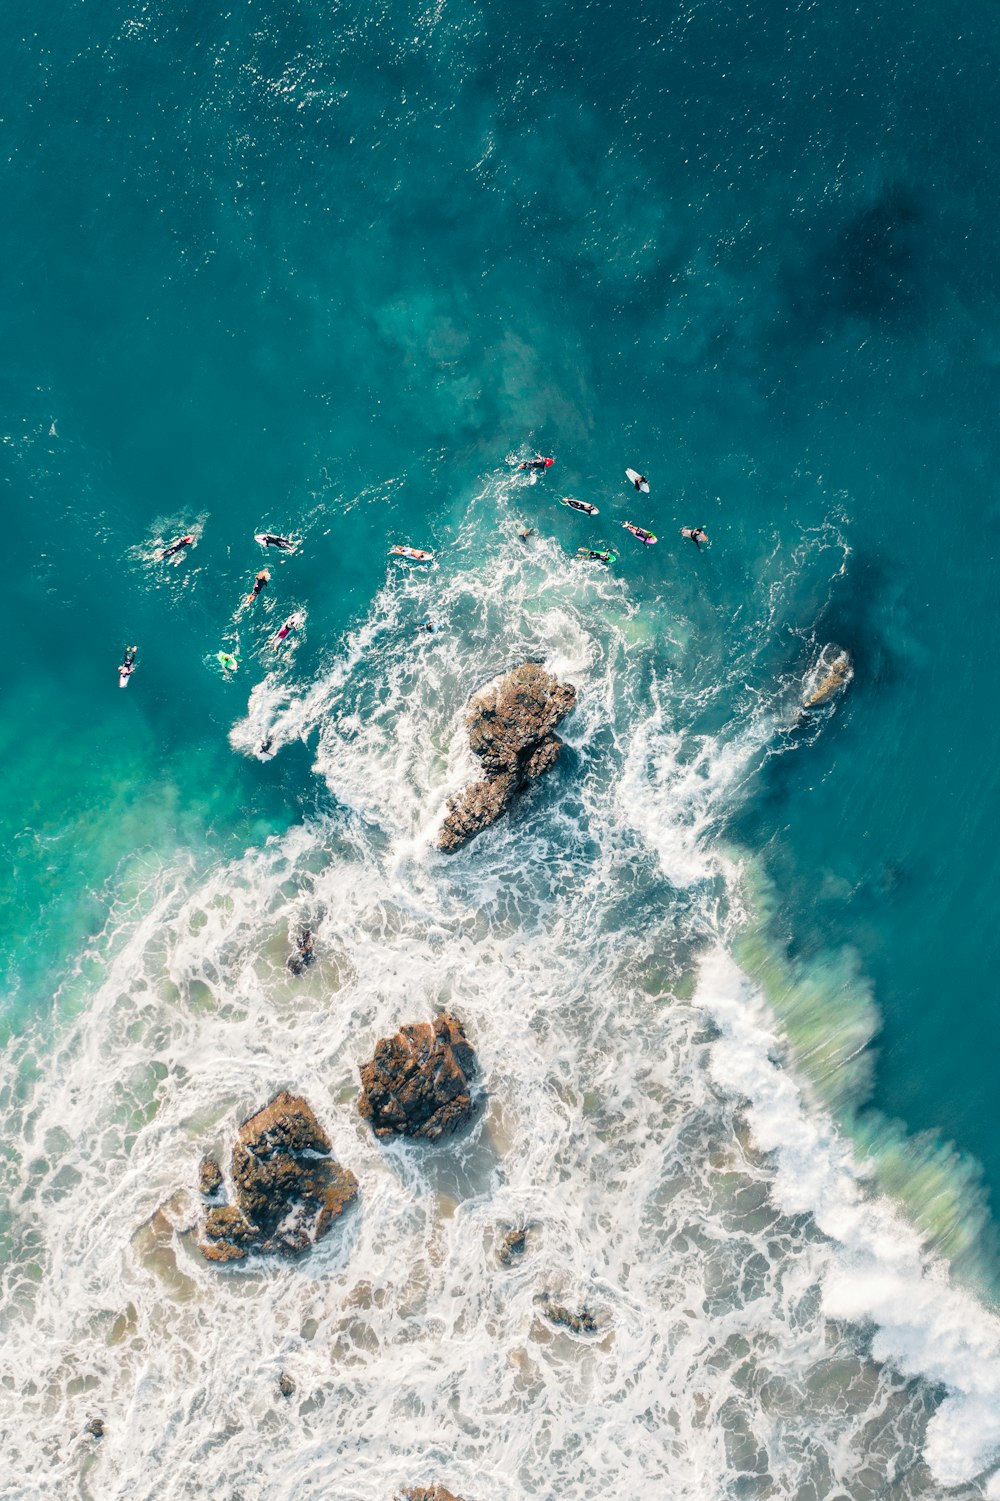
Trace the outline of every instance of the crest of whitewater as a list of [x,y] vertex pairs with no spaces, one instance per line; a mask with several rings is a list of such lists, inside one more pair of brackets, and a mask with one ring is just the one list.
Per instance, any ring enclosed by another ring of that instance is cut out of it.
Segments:
[[[988,1195],[1000,1179],[993,1115],[998,901],[996,384],[1000,360],[996,7],[701,6],[258,3],[225,7],[11,0],[5,8],[0,417],[8,633],[0,767],[5,993],[0,1080],[0,1411],[5,1495],[380,1501],[405,1492],[475,1501],[648,1496],[854,1500],[1000,1496],[1000,1275]],[[450,805],[482,775],[466,730],[472,697],[527,662],[576,690],[543,777],[527,778],[498,820],[453,854],[435,847]],[[454,1132],[380,1135],[358,1110],[363,1067],[398,1053],[409,1070],[432,1058],[439,1096],[412,1073],[383,1092],[462,1115]],[[203,1224],[237,1227],[248,1254],[211,1262],[198,1249]],[[307,1141],[267,1112],[306,1108]]]

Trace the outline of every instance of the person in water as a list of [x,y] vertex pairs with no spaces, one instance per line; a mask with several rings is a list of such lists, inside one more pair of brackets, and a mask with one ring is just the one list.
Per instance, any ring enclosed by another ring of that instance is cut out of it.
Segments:
[[644,475],[640,475],[633,481],[634,487],[637,491],[641,491],[643,486],[649,484],[647,479]]
[[415,629],[419,633],[433,633],[441,629],[437,624],[430,620],[426,620],[418,623]]
[[682,528],[682,535],[688,539],[693,541],[699,551],[701,543],[707,543],[708,539],[707,534],[701,526],[692,528]]
[[276,534],[261,534],[260,538],[261,544],[267,547],[274,546],[281,550],[287,550],[294,549],[295,543],[292,539]]
[[519,531],[518,536],[523,542],[527,542],[534,534],[534,528],[527,528]]
[[246,598],[246,604],[251,604],[259,594],[270,582],[270,572],[266,569],[262,569],[257,573],[251,593]]
[[160,556],[161,560],[165,560],[170,557],[180,552],[184,549],[194,544],[195,539],[193,533],[180,538],[161,550]]
[[233,654],[222,650],[217,653],[217,658],[225,674],[238,672],[239,665],[238,658]]
[[646,545],[650,545],[657,540],[655,534],[645,529],[627,522],[622,524],[624,528],[629,530],[641,542]]
[[127,678],[131,676],[135,668],[135,664],[137,653],[137,646],[131,646],[125,648],[122,662],[118,669],[120,676]]
[[596,550],[585,548],[579,548],[576,556],[589,560],[601,561],[606,564],[612,564],[617,561],[617,554],[610,550],[604,551]]
[[554,464],[554,459],[550,457],[545,457],[537,454],[534,458],[521,463],[520,468],[524,470],[544,470],[550,467]]

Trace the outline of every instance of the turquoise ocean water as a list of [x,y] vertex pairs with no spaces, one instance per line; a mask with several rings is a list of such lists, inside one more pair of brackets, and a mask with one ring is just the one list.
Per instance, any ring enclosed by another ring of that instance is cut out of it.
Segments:
[[[0,725],[3,1004],[3,1327],[15,1364],[0,1401],[16,1495],[372,1497],[439,1478],[467,1497],[641,1495],[820,1497],[1000,1495],[1000,1263],[989,1205],[1000,1189],[992,1103],[1000,793],[995,763],[1000,338],[995,87],[1000,31],[994,7],[471,5],[59,3],[44,10],[13,0],[5,9],[0,421],[8,655]],[[305,1090],[363,1184],[356,1226],[294,1270],[210,1274],[190,1248],[194,1164],[270,1091]],[[461,715],[467,693],[523,656],[539,656],[581,689],[563,764],[509,821],[449,863],[429,847],[446,792],[464,779]],[[377,1036],[447,1000],[461,1010],[484,1061],[486,1125],[432,1163],[374,1148],[353,1116],[354,1069]],[[608,1323],[600,1344],[553,1343],[531,1311],[543,1285],[600,1306]],[[802,679],[828,640],[852,651],[856,675],[839,703],[797,722]],[[539,1249],[502,1285],[491,1253],[497,1225],[540,1223]],[[321,962],[297,990],[283,969],[290,928],[310,920]],[[386,561],[396,540],[437,550],[423,574]],[[294,531],[300,551],[264,559],[253,533]],[[612,573],[574,561],[580,543],[620,549]],[[306,611],[305,631],[280,652],[269,640],[293,608]],[[537,448],[558,460],[535,484],[511,465]],[[124,694],[114,672],[126,641],[139,644],[139,668]],[[273,1378],[294,1370],[301,1400],[275,1410]],[[236,609],[264,561],[273,581],[252,610]],[[157,546],[191,530],[198,546],[166,565]],[[213,654],[238,643],[242,669],[225,682]],[[555,504],[566,493],[600,505],[590,522]],[[109,1419],[103,1447],[78,1438],[95,1411]],[[659,545],[640,549],[621,521],[652,526]],[[628,489],[626,463],[650,476],[648,498]],[[699,553],[678,535],[694,523],[712,539]]]

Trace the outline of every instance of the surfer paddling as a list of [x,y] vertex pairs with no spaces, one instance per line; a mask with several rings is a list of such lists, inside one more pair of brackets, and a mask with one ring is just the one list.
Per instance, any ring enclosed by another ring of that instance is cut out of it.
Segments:
[[653,533],[630,522],[622,523],[623,528],[628,530],[642,543],[648,546],[657,543],[657,537]]
[[681,536],[694,542],[699,551],[702,543],[707,543],[708,539],[707,534],[701,526],[692,528],[686,527],[681,529]]
[[193,534],[189,534],[177,539],[173,542],[161,550],[160,555],[161,561],[169,558],[180,553],[185,549],[195,544],[195,538]]
[[255,534],[255,540],[266,549],[273,546],[280,551],[294,551],[297,545],[295,540],[278,534],[261,533],[263,534]]
[[397,544],[390,549],[391,554],[415,562],[428,562],[432,560],[434,555],[432,551],[420,549],[405,545]]
[[268,569],[262,569],[256,575],[253,587],[244,602],[244,606],[251,605],[263,589],[269,584],[271,575]]
[[125,646],[122,662],[118,668],[120,688],[126,687],[131,676],[135,669],[138,646]]
[[521,470],[532,471],[543,471],[553,466],[555,461],[553,457],[547,457],[536,454],[532,459],[522,461],[519,466]]

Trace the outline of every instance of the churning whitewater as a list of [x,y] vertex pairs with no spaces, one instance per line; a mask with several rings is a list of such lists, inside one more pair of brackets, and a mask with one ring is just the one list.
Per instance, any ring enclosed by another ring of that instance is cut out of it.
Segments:
[[[692,674],[675,670],[691,623],[635,602],[626,583],[517,530],[521,483],[504,475],[483,486],[449,555],[425,573],[391,571],[369,611],[304,688],[277,664],[252,691],[230,741],[250,758],[308,741],[319,780],[316,810],[286,834],[206,872],[182,864],[151,869],[144,889],[114,907],[102,939],[80,958],[92,995],[53,1047],[23,1036],[5,1051],[2,1084],[6,1118],[5,1472],[9,1494],[174,1501],[193,1496],[384,1501],[401,1485],[440,1482],[468,1498],[719,1497],[929,1497],[971,1481],[1000,1454],[1000,1330],[934,1259],[856,1159],[789,1038],[733,955],[754,915],[747,865],[725,828],[767,756],[801,754],[836,722],[837,704],[800,725],[801,682],[817,647],[794,602],[833,589],[849,563],[835,517],[762,575],[747,628]],[[229,1149],[238,1123],[283,1087],[305,1095],[360,1186],[359,1200],[326,1239],[299,1261],[211,1267],[194,1247],[201,1154]],[[579,689],[560,767],[458,856],[432,849],[447,797],[472,774],[462,721],[469,694],[515,662],[534,658]],[[484,1112],[467,1134],[441,1144],[377,1143],[357,1114],[358,1066],[378,1039],[443,1007],[460,1015],[478,1053]],[[809,1022],[840,1040],[822,1053],[823,1075],[849,1074],[869,1032],[840,1032],[832,1011]],[[543,1294],[594,1316],[590,1335],[553,1328],[540,1310]],[[290,934],[306,923],[315,937],[316,963],[297,977],[286,966]],[[496,1256],[505,1233],[528,1227],[526,1254],[507,1267]],[[99,1447],[81,1434],[95,1414],[106,1424]],[[415,639],[411,622],[432,616],[441,629]]]

